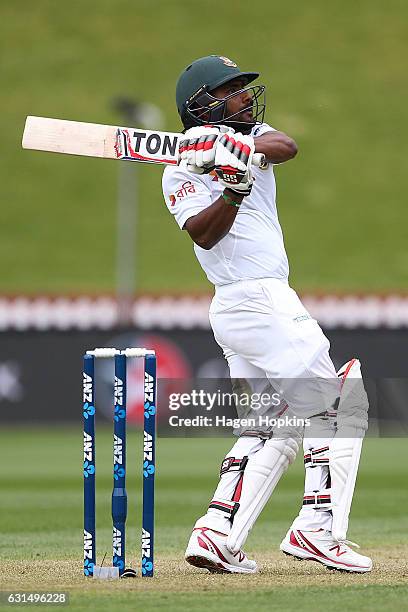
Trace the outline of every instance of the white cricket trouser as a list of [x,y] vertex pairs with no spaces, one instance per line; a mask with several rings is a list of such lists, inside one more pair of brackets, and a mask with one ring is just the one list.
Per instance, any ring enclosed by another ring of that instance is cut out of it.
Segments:
[[228,362],[231,378],[267,379],[283,398],[297,416],[304,418],[321,413],[332,407],[339,394],[339,384],[334,366],[329,356],[330,344],[318,324],[307,311],[294,291],[286,282],[276,279],[253,279],[217,287],[210,309],[210,321],[216,341],[221,347]]

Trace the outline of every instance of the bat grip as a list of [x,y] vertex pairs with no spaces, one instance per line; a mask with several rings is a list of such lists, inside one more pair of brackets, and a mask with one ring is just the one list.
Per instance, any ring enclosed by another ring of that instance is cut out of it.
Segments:
[[258,167],[259,167],[264,163],[265,159],[265,155],[261,153],[254,153],[252,159],[252,165]]

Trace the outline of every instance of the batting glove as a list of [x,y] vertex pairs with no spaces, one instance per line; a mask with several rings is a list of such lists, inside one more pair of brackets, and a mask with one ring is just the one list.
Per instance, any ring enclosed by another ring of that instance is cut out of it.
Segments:
[[252,159],[255,148],[254,140],[251,136],[247,136],[240,133],[228,134],[221,135],[217,144],[215,159],[215,170],[218,176],[219,182],[222,186],[238,194],[245,195],[249,195],[251,191],[253,183],[253,178],[251,170]]
[[212,126],[199,126],[191,128],[185,132],[182,139],[179,143],[179,163],[184,160],[189,171],[198,174],[202,174],[207,173],[214,169],[215,163],[216,146],[220,136],[225,133],[233,133],[233,130],[224,126]]

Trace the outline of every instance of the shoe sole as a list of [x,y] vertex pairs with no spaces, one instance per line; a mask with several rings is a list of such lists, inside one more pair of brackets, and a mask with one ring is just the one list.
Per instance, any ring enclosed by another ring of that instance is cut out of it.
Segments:
[[319,558],[305,551],[304,556],[302,556],[302,553],[303,552],[288,544],[286,544],[284,549],[281,544],[280,550],[286,555],[301,561],[307,560],[317,562],[321,564],[330,570],[335,570],[340,572],[355,573],[366,573],[372,570],[370,568],[363,568],[355,566],[349,567],[342,567],[335,564],[335,562],[330,563]]
[[188,555],[185,559],[189,564],[195,567],[206,569],[210,571],[210,573],[219,573],[217,574],[233,573],[218,564],[204,557],[196,555]]
[[185,556],[185,560],[191,565],[195,567],[206,569],[211,573],[223,574],[234,573],[241,573],[245,574],[250,573],[256,573],[258,568],[252,569],[240,568],[227,564],[221,563],[214,555],[214,558],[206,557],[201,554],[197,553],[190,553]]

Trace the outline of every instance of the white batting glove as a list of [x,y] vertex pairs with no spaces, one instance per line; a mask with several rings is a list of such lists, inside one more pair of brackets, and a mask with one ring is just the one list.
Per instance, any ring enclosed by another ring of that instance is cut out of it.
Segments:
[[219,139],[217,145],[215,159],[215,170],[219,178],[219,182],[222,186],[242,195],[249,195],[253,184],[253,178],[251,168],[252,159],[255,149],[254,139],[250,136],[247,136],[240,133],[228,134],[222,135]]
[[232,133],[235,131],[225,126],[212,126],[198,126],[191,128],[185,132],[179,143],[179,164],[182,160],[186,161],[187,169],[192,172],[198,174],[202,174],[207,173],[214,169],[215,159],[216,145],[220,136],[225,133]]

